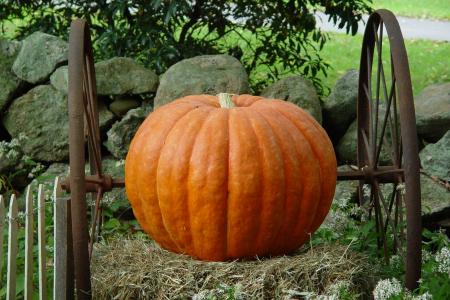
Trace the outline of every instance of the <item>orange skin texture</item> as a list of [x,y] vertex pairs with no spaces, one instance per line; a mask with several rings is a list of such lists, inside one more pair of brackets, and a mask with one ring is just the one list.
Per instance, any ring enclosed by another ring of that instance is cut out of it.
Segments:
[[135,215],[143,230],[164,248],[177,253],[184,253],[203,260],[216,261],[286,254],[295,250],[308,240],[310,236],[322,223],[330,208],[336,184],[337,169],[335,155],[332,144],[323,128],[305,111],[293,104],[284,101],[249,95],[233,95],[234,108],[221,108],[217,96],[203,95],[194,95],[181,98],[159,108],[149,115],[138,130],[131,143],[125,162],[125,180],[126,192]]

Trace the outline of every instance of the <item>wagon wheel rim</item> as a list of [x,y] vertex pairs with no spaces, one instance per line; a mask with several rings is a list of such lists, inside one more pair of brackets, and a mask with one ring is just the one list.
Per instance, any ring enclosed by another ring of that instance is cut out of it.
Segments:
[[[90,180],[101,182],[103,175],[102,171],[99,120],[96,92],[95,72],[93,63],[91,42],[87,23],[83,20],[74,20],[71,25],[69,44],[69,80],[68,95],[69,117],[69,149],[70,171],[69,179],[71,199],[73,254],[77,294],[78,299],[91,299],[90,270],[90,259],[95,239],[95,230],[99,217],[99,210],[103,193],[103,189],[101,184],[96,185],[96,191],[92,194],[95,201],[95,206],[91,224],[90,235],[88,227],[86,195],[86,187]],[[88,179],[85,173],[85,145],[87,141],[88,157],[90,168],[90,174],[95,176]]]
[[[384,258],[388,263],[389,254],[397,253],[404,257],[406,273],[405,284],[409,290],[417,289],[421,266],[421,217],[419,159],[411,81],[407,55],[399,25],[394,15],[388,10],[378,10],[370,16],[365,30],[361,55],[357,113],[358,117],[358,166],[366,175],[365,180],[360,180],[359,194],[361,203],[368,206],[369,214],[375,218],[378,248],[382,250]],[[385,69],[383,59],[383,48],[387,42],[382,40],[385,33],[388,38],[390,70]],[[392,191],[388,195],[381,185],[386,182],[392,183]],[[365,183],[370,185],[370,194],[365,197],[363,188]],[[387,238],[388,233],[392,235],[392,242]],[[404,206],[406,210],[406,220],[403,215]],[[406,221],[406,232],[403,227],[403,221]],[[389,160],[383,159],[387,152]],[[388,79],[390,74],[390,87]]]

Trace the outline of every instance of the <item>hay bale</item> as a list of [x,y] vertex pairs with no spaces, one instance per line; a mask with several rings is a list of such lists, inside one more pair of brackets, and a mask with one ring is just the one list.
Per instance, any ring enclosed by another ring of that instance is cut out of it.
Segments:
[[102,244],[97,244],[92,262],[93,299],[259,299],[298,299],[308,291],[316,295],[323,293],[335,282],[346,282],[351,290],[361,293],[368,291],[373,284],[371,265],[362,255],[352,252],[347,247],[336,244],[312,248],[303,247],[294,255],[248,261],[212,262],[197,261],[187,256],[171,253],[161,248],[154,242],[144,238],[126,239],[122,237]]

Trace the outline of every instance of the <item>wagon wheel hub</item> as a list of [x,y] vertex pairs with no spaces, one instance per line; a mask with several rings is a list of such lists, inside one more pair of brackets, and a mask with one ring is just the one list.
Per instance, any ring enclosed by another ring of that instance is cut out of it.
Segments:
[[372,184],[376,181],[380,183],[399,183],[404,181],[404,170],[395,166],[391,166],[373,167],[366,165],[360,169],[349,171],[342,171],[338,172],[338,180],[358,180],[368,184]]
[[[98,192],[100,190],[103,192],[108,192],[115,188],[121,188],[125,186],[124,179],[114,179],[109,175],[105,174],[101,175],[96,174],[94,175],[89,175],[85,177],[85,183],[86,193]],[[71,180],[67,179],[62,182],[61,186],[66,192],[70,193],[71,189],[70,188],[70,181]]]

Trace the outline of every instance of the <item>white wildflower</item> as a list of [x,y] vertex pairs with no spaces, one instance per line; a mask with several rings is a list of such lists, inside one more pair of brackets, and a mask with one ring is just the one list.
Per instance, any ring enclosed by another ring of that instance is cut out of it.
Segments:
[[425,262],[429,261],[432,257],[432,254],[428,251],[424,249],[422,251],[422,261]]
[[377,284],[373,292],[374,298],[374,300],[386,300],[393,296],[396,296],[402,293],[402,288],[401,283],[395,278],[390,279],[380,280]]
[[117,161],[116,160],[115,167],[120,167],[124,165],[125,163],[125,161],[126,160],[122,159]]
[[438,264],[437,269],[437,271],[441,273],[445,273],[449,275],[450,278],[450,250],[448,247],[444,247],[436,254],[435,259],[435,260]]
[[284,295],[283,299],[287,300],[294,299],[298,299],[299,297],[306,300],[317,299],[318,296],[315,293],[311,292],[304,291],[290,290],[285,290],[283,291]]
[[364,184],[362,189],[363,191],[363,197],[369,199],[370,199],[371,191],[371,186],[368,184]]
[[401,195],[405,195],[406,190],[405,185],[404,183],[400,183],[402,184],[398,184],[396,189],[399,193],[400,192]]
[[17,151],[18,150],[12,149],[8,151],[6,155],[6,158],[12,160],[17,159],[19,155],[19,152]]
[[211,298],[210,293],[210,291],[208,290],[203,290],[199,292],[200,293],[195,294],[192,296],[192,300],[204,300],[209,299]]
[[350,289],[349,288],[349,282],[345,281],[338,281],[329,286],[329,292],[327,293],[334,295],[339,296],[342,291]]
[[352,197],[352,193],[348,192],[349,191],[344,191],[340,196],[337,202],[336,200],[335,202],[338,208],[343,209],[345,209],[348,205]]
[[44,166],[43,165],[38,163],[35,167],[32,168],[28,175],[28,178],[32,179],[36,177],[39,173],[44,170]]
[[13,138],[9,143],[9,147],[12,148],[16,148],[20,146],[20,142],[19,139]]
[[389,260],[389,265],[393,267],[397,267],[401,266],[402,262],[402,260],[400,256],[396,254],[397,255],[392,255]]
[[415,296],[412,297],[411,300],[431,300],[433,299],[432,295],[428,292],[425,292],[425,293],[421,295]]
[[339,300],[338,296],[334,295],[320,295],[313,299],[318,300]]
[[364,211],[360,205],[355,204],[351,206],[349,213],[352,216],[358,217],[362,217],[364,215]]

